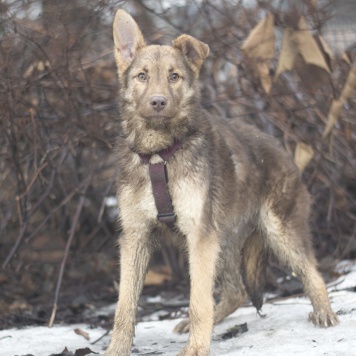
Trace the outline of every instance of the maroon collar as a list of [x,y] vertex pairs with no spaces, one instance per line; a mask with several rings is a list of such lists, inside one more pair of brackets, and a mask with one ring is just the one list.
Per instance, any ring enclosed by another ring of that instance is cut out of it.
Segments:
[[[157,217],[160,222],[166,224],[173,231],[176,220],[176,218],[168,188],[168,177],[166,165],[167,161],[175,154],[177,150],[181,148],[182,143],[176,140],[173,145],[163,150],[150,154],[139,154],[142,162],[149,165],[149,171],[154,199],[158,213]],[[156,154],[163,158],[163,162],[152,164],[150,162],[151,157]]]
[[180,141],[175,141],[172,145],[167,148],[160,151],[155,152],[151,154],[144,154],[138,153],[138,154],[143,162],[144,163],[149,164],[150,162],[151,157],[156,154],[158,155],[166,162],[174,155],[177,150],[181,148],[182,144]]

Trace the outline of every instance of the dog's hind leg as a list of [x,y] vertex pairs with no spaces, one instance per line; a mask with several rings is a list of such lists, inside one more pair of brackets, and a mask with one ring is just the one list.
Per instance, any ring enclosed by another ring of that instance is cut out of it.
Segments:
[[306,221],[307,219],[290,216],[283,221],[270,209],[265,209],[261,215],[262,228],[266,236],[266,241],[268,245],[282,265],[289,268],[300,277],[306,294],[310,297],[313,308],[313,312],[309,313],[309,319],[317,326],[326,327],[338,324],[338,318],[331,308],[325,284],[316,267],[316,263],[309,236],[309,229]]
[[133,233],[131,234],[125,234],[120,237],[120,276],[119,299],[116,310],[112,338],[109,347],[105,353],[105,356],[129,356],[131,352],[131,347],[134,334],[134,328],[138,301],[141,293],[150,256],[150,246],[148,238],[138,236]]
[[[225,278],[221,283],[221,287],[220,300],[217,305],[215,310],[214,317],[214,324],[221,322],[224,318],[231,314],[241,306],[247,299],[247,295],[243,286],[240,275],[237,268],[233,272],[232,271],[233,275],[229,274],[228,278]],[[181,334],[189,332],[190,328],[190,321],[188,317],[179,322],[174,329],[174,332]]]
[[221,297],[220,301],[217,305],[215,312],[214,319],[214,323],[216,324],[222,321],[226,317],[233,313],[236,310],[246,301],[247,297],[244,287],[242,283],[240,274],[237,269],[234,273],[233,280],[229,281],[229,284],[223,284],[226,282],[222,282],[221,289]]
[[247,295],[242,280],[240,272],[241,260],[241,251],[243,243],[245,240],[245,234],[240,232],[239,234],[233,233],[228,234],[222,239],[218,275],[218,279],[221,289],[220,300],[216,308],[214,318],[214,323],[216,324],[222,321],[226,317],[235,311],[239,306],[245,302]]

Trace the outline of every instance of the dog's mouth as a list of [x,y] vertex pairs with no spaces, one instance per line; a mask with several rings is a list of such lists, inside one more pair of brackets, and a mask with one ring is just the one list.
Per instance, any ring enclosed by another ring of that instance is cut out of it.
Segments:
[[173,118],[175,116],[169,115],[171,116],[160,114],[154,114],[156,115],[152,115],[144,116],[145,119],[150,120],[168,120]]
[[173,120],[174,116],[170,116],[161,114],[160,115],[154,114],[156,115],[148,115],[142,116],[143,121],[146,128],[149,129],[161,131],[165,130],[163,131],[170,130]]
[[167,105],[167,106],[159,110],[154,110],[150,107],[147,107],[147,105],[140,105],[140,103],[137,103],[138,112],[142,119],[149,121],[165,121],[173,119],[177,114],[179,111],[177,107],[172,107],[171,105]]

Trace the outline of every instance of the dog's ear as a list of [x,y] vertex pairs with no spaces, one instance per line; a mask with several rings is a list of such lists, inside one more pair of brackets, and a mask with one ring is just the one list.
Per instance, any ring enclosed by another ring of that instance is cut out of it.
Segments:
[[209,55],[209,46],[206,44],[186,34],[180,36],[173,41],[173,47],[179,49],[187,59],[190,66],[194,71],[198,74],[205,58]]
[[113,34],[115,46],[115,57],[117,62],[118,68],[120,73],[122,73],[129,67],[135,56],[138,49],[145,46],[143,36],[136,22],[128,13],[123,10],[119,9],[116,13],[113,26]]

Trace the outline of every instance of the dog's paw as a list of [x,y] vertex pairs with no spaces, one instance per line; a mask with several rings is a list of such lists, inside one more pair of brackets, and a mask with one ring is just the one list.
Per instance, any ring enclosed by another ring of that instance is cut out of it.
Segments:
[[318,311],[310,312],[309,315],[309,320],[313,322],[315,326],[326,328],[326,327],[333,326],[337,325],[339,323],[339,319],[338,317],[333,311],[329,310],[320,310]]
[[190,323],[189,318],[185,319],[184,319],[176,325],[173,331],[175,333],[181,334],[186,333],[188,333],[190,329]]
[[209,356],[210,354],[209,349],[204,348],[195,346],[187,346],[182,350],[181,350],[177,356]]

